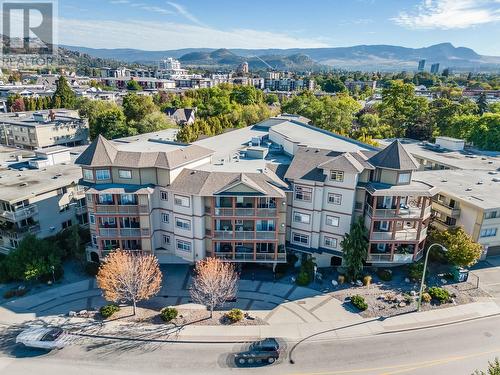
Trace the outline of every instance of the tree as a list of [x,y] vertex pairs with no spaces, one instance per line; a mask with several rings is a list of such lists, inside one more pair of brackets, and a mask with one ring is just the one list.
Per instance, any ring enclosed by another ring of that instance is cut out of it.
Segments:
[[210,312],[210,317],[212,317],[215,308],[223,305],[227,300],[235,297],[237,290],[238,276],[232,263],[224,262],[214,257],[210,257],[196,263],[195,271],[195,275],[190,292],[191,296],[194,301],[207,307]]
[[75,104],[76,97],[73,91],[67,82],[66,78],[64,76],[60,76],[56,83],[56,89],[54,93],[52,98],[52,102],[53,108],[73,108]]
[[477,370],[471,375],[500,375],[500,362],[498,358],[495,358],[495,360],[491,362],[488,362],[488,367],[487,372]]
[[24,112],[26,109],[24,100],[20,97],[15,99],[14,99],[12,104],[11,107],[10,106],[12,112]]
[[110,253],[104,260],[98,271],[97,278],[97,284],[102,290],[105,299],[112,302],[118,302],[122,300],[130,302],[133,307],[133,315],[136,315],[136,306],[138,302],[149,299],[160,291],[162,282],[162,274],[159,268],[157,259],[154,255],[145,253],[134,253],[117,249]]
[[127,90],[134,91],[142,91],[142,87],[141,86],[138,82],[134,80],[131,80],[127,82]]
[[352,226],[350,232],[345,234],[344,238],[341,242],[341,246],[343,250],[344,266],[346,270],[346,276],[351,280],[357,280],[362,276],[363,264],[367,257],[368,246],[369,244],[366,238],[367,236],[367,231],[364,225],[363,219],[359,218]]
[[275,93],[271,93],[266,95],[265,100],[268,105],[272,105],[278,103],[279,103],[279,99],[278,95],[274,94]]
[[94,139],[100,134],[108,139],[112,139],[137,134],[125,125],[125,117],[120,107],[115,106],[107,109],[102,112],[98,113],[92,123],[89,122],[91,140]]
[[322,89],[327,92],[333,93],[336,92],[346,92],[347,90],[346,86],[345,85],[339,78],[335,77],[332,77],[325,80],[322,85]]
[[476,103],[478,107],[478,113],[481,115],[488,111],[488,104],[486,96],[487,95],[483,92],[481,92],[478,98],[477,97]]
[[129,123],[129,127],[134,128],[137,133],[140,134],[176,127],[176,124],[171,120],[163,113],[158,111],[156,111],[146,115],[143,119],[137,122],[133,121]]
[[481,245],[473,241],[473,239],[464,231],[462,227],[455,228],[440,232],[436,231],[432,232],[432,234],[429,243],[434,242],[441,244],[447,249],[446,256],[449,262],[460,267],[469,267],[476,263],[479,259],[482,253],[482,249]]
[[137,95],[136,93],[128,93],[123,99],[123,113],[125,114],[127,122],[134,121],[138,122],[144,119],[146,115],[151,113],[157,111],[158,109],[150,96]]

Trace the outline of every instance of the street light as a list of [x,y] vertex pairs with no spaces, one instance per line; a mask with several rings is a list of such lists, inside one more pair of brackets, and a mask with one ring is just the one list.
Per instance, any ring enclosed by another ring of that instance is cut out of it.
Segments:
[[433,243],[428,247],[427,252],[425,257],[423,273],[421,283],[419,296],[417,308],[417,312],[420,311],[424,286],[425,277],[428,259],[429,254],[432,247],[436,246],[440,247],[444,252],[448,251],[449,250],[442,245],[437,243]]

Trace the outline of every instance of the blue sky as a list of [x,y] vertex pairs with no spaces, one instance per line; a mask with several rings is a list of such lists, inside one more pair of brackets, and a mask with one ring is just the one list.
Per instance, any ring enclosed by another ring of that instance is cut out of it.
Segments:
[[158,50],[194,47],[229,48],[275,48],[348,46],[359,44],[390,44],[411,47],[421,47],[442,42],[450,42],[457,46],[470,47],[482,54],[500,56],[500,0],[258,0],[245,1],[237,0],[85,0],[59,0],[59,43],[98,48],[135,48],[147,50]]

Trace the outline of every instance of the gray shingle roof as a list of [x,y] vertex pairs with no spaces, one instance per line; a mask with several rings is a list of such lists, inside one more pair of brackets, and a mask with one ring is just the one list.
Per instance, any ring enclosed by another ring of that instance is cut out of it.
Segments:
[[376,167],[383,168],[399,170],[416,170],[419,168],[419,164],[405,149],[399,141],[400,140],[396,140],[385,148],[377,153],[367,161]]
[[193,161],[212,155],[213,151],[201,146],[192,144],[174,150],[149,152],[123,151],[118,148],[100,134],[76,160],[75,163],[81,165],[86,165],[95,167],[112,166],[135,167],[139,168],[144,167],[154,167],[172,169]]
[[284,177],[289,180],[302,179],[321,182],[325,181],[325,176],[322,170],[318,166],[323,163],[327,162],[333,158],[341,155],[341,153],[329,150],[305,147],[301,147],[297,151]]

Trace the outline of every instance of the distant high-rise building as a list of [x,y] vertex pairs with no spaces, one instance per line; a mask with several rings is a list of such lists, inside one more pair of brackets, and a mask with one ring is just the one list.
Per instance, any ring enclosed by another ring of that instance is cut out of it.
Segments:
[[427,60],[423,59],[419,61],[418,66],[418,70],[419,72],[424,71],[426,61]]
[[429,71],[433,74],[437,74],[439,72],[439,68],[440,64],[439,63],[435,63],[431,65],[431,70]]
[[246,62],[241,63],[237,68],[237,73],[242,74],[248,74],[249,70],[249,66],[248,62],[244,61]]

